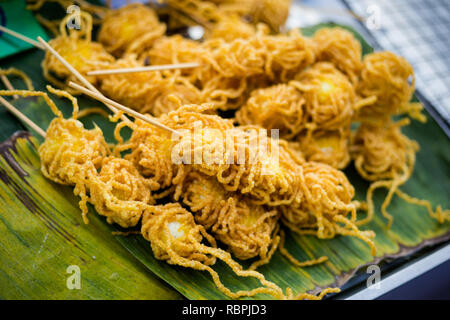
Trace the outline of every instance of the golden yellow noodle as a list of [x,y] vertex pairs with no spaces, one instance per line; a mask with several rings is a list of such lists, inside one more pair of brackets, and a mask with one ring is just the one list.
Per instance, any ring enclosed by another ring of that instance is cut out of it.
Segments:
[[138,54],[147,48],[151,47],[154,41],[164,35],[166,28],[164,24],[159,22],[157,15],[150,7],[137,3],[133,3],[111,11],[107,14],[102,22],[98,37],[98,41],[104,45],[105,49],[116,57],[120,57],[125,54],[132,53]]
[[176,37],[164,38],[156,42],[154,49],[149,52],[148,59],[151,64],[157,63],[200,62],[200,67],[188,70],[167,72],[166,76],[181,79],[186,87],[185,77],[199,90],[200,94],[197,101],[191,101],[187,103],[197,103],[214,102],[217,108],[226,109],[235,109],[242,105],[251,90],[269,81],[281,82],[292,77],[301,70],[314,62],[315,56],[315,45],[311,40],[302,36],[298,30],[294,30],[284,35],[270,35],[264,26],[260,26],[255,35],[247,39],[237,38],[231,41],[226,41],[221,38],[212,38],[201,44],[195,44],[191,41]]
[[219,23],[224,17],[231,16],[238,16],[244,18],[250,18],[254,23],[261,22],[267,23],[274,31],[279,31],[286,21],[289,14],[291,0],[245,0],[241,1],[233,0],[214,0],[210,1],[194,0],[165,0],[171,7],[179,11],[192,18],[192,20],[210,28],[212,23]]
[[262,42],[267,53],[265,67],[266,74],[272,79],[279,79],[284,82],[291,78],[297,73],[315,62],[317,50],[315,44],[311,39],[304,37],[298,29],[291,30],[288,34],[270,35],[263,29],[263,32],[260,32],[257,39]]
[[255,124],[267,129],[279,129],[279,136],[288,139],[293,137],[299,133],[304,127],[304,118],[303,112],[305,101],[300,93],[293,87],[286,84],[280,84],[278,85],[253,91],[246,103],[236,113],[236,120],[241,125]]
[[420,113],[421,108],[420,104],[409,103],[414,92],[415,86],[415,80],[413,68],[405,59],[390,52],[377,52],[365,56],[363,62],[363,67],[361,73],[361,78],[357,87],[357,93],[364,98],[374,97],[373,102],[361,108],[360,113],[358,118],[362,121],[377,122],[383,122],[391,116],[403,113],[407,113],[412,117],[421,121],[425,121],[425,116]]
[[360,42],[348,31],[342,28],[337,27],[333,28],[322,28],[315,33],[313,38],[318,48],[317,59],[320,61],[324,61],[333,63],[333,65],[347,76],[353,84],[356,84],[362,67],[362,51]]
[[[212,54],[205,63],[208,67],[199,69],[198,79],[203,85],[205,95],[209,95],[211,100],[216,103],[223,109],[235,108],[237,103],[242,104],[243,101],[239,100],[247,90],[254,89],[248,84],[252,77],[264,77],[273,81],[285,81],[304,68],[312,64],[315,59],[315,49],[313,43],[308,39],[302,36],[298,30],[292,30],[288,35],[269,35],[266,29],[260,28],[255,37],[245,40],[240,38],[226,44],[224,40],[215,39],[207,41],[205,45]],[[234,104],[232,99],[238,99]]]
[[[178,72],[172,73],[155,71],[153,72],[145,72],[122,74],[106,75],[98,76],[101,81],[100,87],[102,92],[108,97],[142,113],[149,113],[158,116],[176,109],[178,105],[173,103],[168,97],[175,94],[184,103],[198,103],[201,99],[201,95],[198,89],[193,85],[185,77],[179,76]],[[109,65],[107,69],[140,67],[144,65],[138,60],[135,55],[131,54],[126,57],[121,59]]]
[[224,15],[214,26],[212,29],[205,29],[206,33],[204,37],[207,39],[224,39],[227,43],[240,38],[244,39],[248,39],[255,36],[256,32],[256,28],[254,25],[244,21],[242,18],[236,15]]
[[343,128],[336,130],[318,130],[314,131],[310,130],[296,138],[300,143],[300,149],[307,161],[311,161],[324,163],[338,169],[344,169],[350,161],[349,145],[350,141],[350,132],[349,128]]
[[142,177],[132,163],[122,158],[107,157],[102,160],[101,169],[98,175],[91,177],[90,186],[90,198],[89,202],[93,204],[98,213],[106,217],[108,223],[116,223],[125,228],[136,226],[144,211],[151,205],[155,203],[150,190],[155,190],[158,186],[151,181]]
[[[87,76],[86,73],[92,70],[104,68],[114,61],[114,58],[108,54],[101,44],[91,41],[92,25],[92,19],[90,15],[81,11],[81,28],[79,31],[71,29],[67,34],[66,27],[67,20],[72,18],[72,15],[66,16],[60,24],[60,36],[49,41],[49,43],[59,54],[91,83],[96,85],[97,79],[95,76]],[[42,63],[43,72],[46,79],[51,83],[61,88],[65,88],[70,92],[74,91],[67,88],[67,82],[76,80],[75,76],[53,55],[47,51],[45,57]]]
[[[171,158],[172,147],[174,143],[166,131],[157,128],[140,120],[136,120],[136,125],[132,127],[133,131],[131,139],[127,142],[123,144],[119,144],[116,148],[115,153],[131,149],[131,153],[126,155],[125,159],[130,160],[143,176],[149,179],[159,187],[157,189],[169,188],[174,184],[178,184],[180,180],[184,179],[185,174],[184,166],[173,164]],[[116,128],[121,128],[121,125]]]
[[[148,59],[148,64],[153,65],[159,65],[181,63],[185,63],[200,62],[203,54],[204,54],[201,44],[196,41],[184,38],[180,35],[177,35],[162,37],[155,41],[153,47],[146,52],[143,56]],[[193,69],[185,69],[179,71],[191,73]]]
[[[293,231],[302,234],[310,234],[315,235],[319,238],[326,239],[332,238],[339,234],[349,236],[354,236],[361,239],[369,245],[372,251],[372,255],[376,255],[376,248],[372,240],[375,235],[372,231],[359,231],[355,224],[356,220],[356,212],[358,204],[352,200],[354,196],[354,189],[343,172],[335,169],[325,164],[311,162],[307,162],[302,167],[302,171],[298,178],[302,184],[303,198],[299,205],[297,204],[282,207],[282,222]],[[350,214],[350,218],[346,217]]]
[[0,75],[8,76],[9,75],[13,75],[18,77],[21,78],[25,85],[28,91],[29,90],[34,90],[34,88],[31,79],[23,72],[22,71],[15,68],[9,68],[7,69],[0,69]]
[[185,182],[185,189],[182,194],[183,202],[189,206],[191,210],[196,213],[195,218],[196,222],[202,225],[207,229],[219,240],[228,246],[233,255],[240,259],[249,259],[258,256],[262,259],[270,260],[269,247],[272,243],[274,239],[274,232],[277,225],[278,213],[274,210],[266,210],[265,207],[249,204],[244,197],[228,192],[213,178],[202,175],[196,172],[190,173]]
[[419,146],[415,141],[410,140],[401,133],[400,126],[405,124],[405,121],[395,124],[390,122],[384,126],[375,126],[367,124],[362,124],[356,133],[352,145],[352,156],[355,162],[355,166],[359,174],[365,179],[370,181],[374,181],[368,189],[367,196],[368,213],[366,218],[357,223],[362,224],[369,222],[372,218],[374,213],[374,208],[372,196],[375,189],[382,187],[388,188],[389,191],[382,205],[381,210],[382,214],[388,219],[388,226],[390,227],[393,221],[392,216],[386,210],[397,188],[406,182],[410,177],[414,168],[415,160],[415,154],[418,150]]
[[77,100],[66,92],[54,89],[47,85],[47,89],[53,94],[70,99],[73,105],[73,118],[69,119],[64,119],[61,113],[51,99],[44,92],[24,91],[15,90],[11,91],[0,91],[0,95],[7,95],[18,94],[25,97],[30,96],[40,96],[45,100],[57,117],[51,122],[47,130],[44,143],[40,146],[39,151],[41,162],[41,170],[45,177],[57,183],[74,186],[74,194],[81,197],[79,204],[84,222],[88,224],[87,214],[88,210],[87,205],[90,179],[97,175],[97,170],[100,168],[103,158],[109,154],[109,147],[104,139],[102,131],[97,127],[91,130],[85,129],[82,123],[77,120],[78,108]]
[[396,123],[389,122],[382,126],[376,126],[368,124],[362,124],[358,129],[353,140],[352,147],[352,156],[355,161],[355,166],[360,175],[365,179],[373,182],[368,189],[367,196],[368,213],[365,219],[358,221],[359,225],[369,222],[372,218],[374,213],[373,192],[378,188],[384,187],[388,189],[388,193],[381,207],[381,212],[388,220],[388,227],[392,226],[393,218],[387,211],[387,207],[391,201],[395,193],[408,202],[426,207],[431,217],[435,218],[442,222],[449,218],[450,210],[443,211],[439,205],[434,213],[428,201],[416,199],[407,195],[397,188],[402,185],[411,177],[414,167],[416,156],[419,146],[415,141],[409,139],[401,133],[400,126],[410,123],[406,119]]
[[[253,204],[276,206],[300,201],[301,193],[297,182],[298,164],[289,151],[286,143],[269,138],[261,143],[259,141],[255,131],[248,132],[238,128],[230,132],[228,138],[234,139],[233,149],[228,149],[229,153],[224,155],[219,164],[211,163],[194,164],[193,168],[207,175],[216,177],[217,181],[224,185],[225,189],[229,191],[238,191],[248,196]],[[220,136],[207,136],[205,147],[213,146],[218,150],[226,150],[227,139]],[[196,152],[204,152],[202,145]],[[232,159],[231,164],[227,163],[226,159]]]
[[[280,31],[283,27],[289,15],[291,0],[249,0],[255,3],[253,11],[250,13],[254,21],[260,21],[266,23],[275,31]],[[241,1],[232,0],[234,1],[236,8],[240,6]]]
[[[244,271],[240,265],[232,259],[229,253],[217,248],[215,239],[210,235],[206,231],[202,226],[195,224],[194,219],[192,214],[184,209],[177,203],[160,206],[154,206],[150,208],[149,212],[144,213],[142,224],[142,233],[145,239],[150,241],[153,252],[157,259],[164,260],[168,263],[185,267],[209,272],[212,277],[214,282],[218,289],[231,298],[237,298],[247,296],[252,296],[259,293],[266,293],[280,299],[284,298],[284,294],[280,288],[274,284],[266,280],[263,275],[255,271]],[[263,286],[249,291],[244,291],[232,292],[222,284],[217,273],[209,266],[215,263],[216,258],[225,262],[238,276],[247,277],[253,277],[259,280]],[[204,238],[208,241],[211,246],[201,244]]]
[[319,258],[300,262],[289,253],[284,246],[285,238],[285,234],[283,230],[281,230],[280,235],[281,235],[281,239],[279,245],[279,250],[282,255],[290,262],[294,265],[300,267],[304,267],[311,266],[322,263],[328,261],[328,257],[324,256],[323,256]]
[[310,129],[317,129],[335,130],[344,127],[349,126],[353,115],[353,105],[355,98],[354,88],[347,78],[330,63],[323,62],[319,62],[297,75],[295,81],[291,81],[290,84],[299,90],[306,101],[305,105],[306,121]]
[[227,204],[227,200],[232,194],[231,192],[227,192],[219,182],[213,177],[206,176],[197,172],[191,172],[189,174],[184,182],[183,190],[181,195],[183,203],[186,204],[195,215],[195,221],[199,224],[203,226],[208,230],[217,223],[220,214],[222,210]]
[[261,206],[249,204],[242,198],[234,197],[228,198],[226,206],[219,215],[217,223],[212,227],[211,231],[217,239],[229,246],[230,251],[239,259],[249,259],[258,256],[262,260],[269,258],[268,253],[274,237],[274,232],[276,228],[278,219],[278,213],[275,209],[268,210]]

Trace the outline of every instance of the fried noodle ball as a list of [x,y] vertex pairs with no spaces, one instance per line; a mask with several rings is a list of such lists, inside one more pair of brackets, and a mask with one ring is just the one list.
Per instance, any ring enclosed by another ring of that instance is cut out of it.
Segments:
[[166,30],[165,24],[160,22],[154,10],[142,4],[136,3],[124,6],[119,9],[110,11],[103,20],[98,36],[98,40],[103,44],[107,51],[116,57],[120,57],[126,54],[133,53],[139,53],[146,48],[151,47],[155,40],[163,36]]
[[306,160],[309,161],[324,163],[329,165],[337,169],[344,169],[350,161],[349,145],[350,143],[350,130],[349,129],[329,130],[324,130],[308,131],[297,138],[300,144],[300,148]]
[[353,105],[355,98],[355,93],[352,85],[347,78],[330,63],[320,62],[298,74],[295,81],[291,81],[290,84],[300,91],[306,101],[305,105],[307,121],[310,128],[314,128],[330,130],[338,129],[349,125],[353,114]]
[[357,87],[357,93],[362,97],[368,100],[366,104],[362,107],[358,116],[362,121],[379,122],[383,122],[391,116],[403,113],[407,113],[412,117],[421,121],[425,121],[424,116],[419,112],[422,108],[420,104],[414,103],[409,103],[414,92],[415,88],[415,80],[413,68],[405,59],[390,52],[376,52],[365,56],[363,62],[363,66],[360,80]]
[[352,143],[352,156],[355,162],[355,166],[359,174],[365,179],[373,182],[368,189],[367,194],[368,213],[366,218],[359,221],[359,225],[369,222],[373,217],[374,213],[373,192],[378,188],[384,188],[388,189],[388,193],[380,208],[383,215],[388,221],[388,227],[392,226],[393,218],[386,210],[391,201],[394,194],[396,194],[407,202],[426,207],[430,216],[436,219],[441,223],[450,219],[450,210],[443,210],[439,205],[434,212],[429,201],[414,198],[401,191],[399,187],[405,183],[411,176],[414,168],[416,156],[419,146],[416,141],[411,140],[401,133],[400,127],[409,123],[409,119],[405,119],[396,123],[389,122],[382,126],[376,126],[369,124],[362,124],[358,129]]
[[317,60],[322,61],[330,62],[334,65],[349,78],[352,84],[356,84],[362,67],[362,63],[361,59],[362,55],[361,43],[348,31],[342,28],[336,27],[334,28],[322,28],[315,33],[313,38],[318,47]]
[[151,190],[155,190],[157,186],[151,181],[142,177],[138,171],[130,161],[120,158],[108,157],[103,159],[101,170],[97,177],[93,178],[90,184],[90,203],[92,203],[99,214],[107,217],[107,222],[111,224],[116,223],[125,228],[133,227],[137,224],[145,210],[148,209],[148,205],[152,205],[156,202],[152,196]]
[[[144,213],[142,224],[142,235],[150,242],[154,254],[157,259],[164,260],[168,263],[185,267],[209,272],[212,277],[215,284],[223,293],[232,298],[237,298],[245,296],[252,296],[259,293],[265,293],[270,294],[277,298],[284,298],[284,294],[280,288],[274,284],[266,280],[263,275],[255,271],[244,271],[240,265],[232,259],[229,253],[216,247],[216,243],[213,237],[207,233],[204,227],[196,224],[192,214],[184,209],[177,203],[173,203],[162,206],[153,206],[149,212]],[[218,274],[209,266],[215,263],[217,257],[226,263],[238,276],[247,277],[253,277],[259,280],[263,286],[249,291],[241,291],[234,293],[224,286],[220,280]],[[201,243],[203,239],[207,239],[211,247]]]
[[[302,182],[303,191],[304,197],[299,205],[284,206],[282,209],[282,222],[293,231],[302,234],[309,234],[314,235],[321,239],[326,239],[333,238],[337,234],[357,237],[364,241],[371,247],[372,255],[376,255],[376,249],[372,239],[376,235],[371,231],[359,231],[355,224],[356,220],[356,211],[359,203],[352,201],[354,194],[354,189],[348,180],[344,173],[325,164],[312,162],[307,162],[302,167],[302,172],[299,178]],[[351,217],[347,218],[348,213]]]
[[[207,229],[219,240],[228,246],[232,253],[239,259],[249,259],[258,256],[265,262],[259,262],[258,265],[268,262],[276,248],[277,240],[274,233],[277,226],[278,214],[275,210],[267,210],[263,206],[253,205],[251,204],[238,194],[226,191],[222,185],[218,183],[215,179],[196,172],[191,172],[185,182],[185,186],[181,196],[185,204],[189,206],[191,211],[195,212],[195,221],[203,226]],[[269,250],[272,244],[272,250]]]
[[[78,31],[74,29],[70,29],[68,33],[66,30],[66,25],[74,15],[69,15],[64,18],[60,25],[60,35],[49,41],[49,45],[54,49],[72,66],[92,84],[97,84],[98,78],[95,76],[87,76],[87,72],[98,69],[103,69],[115,60],[103,47],[100,43],[91,41],[92,25],[92,19],[90,15],[84,12],[80,12],[81,18],[81,29]],[[66,85],[70,81],[76,81],[76,77],[52,54],[47,51],[43,60],[42,65],[44,76],[49,82],[58,87],[63,88],[70,92],[75,92]]]
[[251,94],[245,105],[240,108],[236,114],[236,120],[241,125],[247,125],[251,124],[258,125],[267,129],[280,129],[279,136],[287,139],[292,138],[300,132],[304,128],[303,124],[304,120],[303,116],[303,112],[305,101],[299,91],[293,87],[286,84],[281,84],[274,86],[255,90]]

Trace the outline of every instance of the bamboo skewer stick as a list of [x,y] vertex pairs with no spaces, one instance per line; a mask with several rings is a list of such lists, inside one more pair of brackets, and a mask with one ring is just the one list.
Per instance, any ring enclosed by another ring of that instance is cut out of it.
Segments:
[[[71,65],[55,50],[44,40],[39,36],[37,39],[44,47],[47,50],[52,54],[71,72],[84,86],[97,93],[101,95],[101,93],[85,78]],[[113,113],[117,113],[118,112],[115,108],[110,105],[106,105]],[[127,117],[123,116],[122,120],[126,121],[130,121]]]
[[[137,118],[139,118],[152,124],[160,128],[168,131],[172,133],[178,134],[176,131],[158,122],[158,121],[145,116],[114,101],[107,98],[88,81],[55,50],[44,40],[40,37],[38,37],[38,41],[51,53],[70,71],[75,75],[75,77],[86,87],[83,87],[72,82],[69,82],[69,85],[73,88],[75,88],[80,91],[105,103],[108,108],[115,113],[117,113],[117,108]],[[125,115],[121,115],[121,119],[128,122],[130,121]],[[93,97],[92,93],[96,94]],[[90,93],[85,93],[87,91]],[[87,87],[89,90],[86,90]]]
[[[0,30],[5,31],[5,32],[31,44],[45,51],[46,50],[55,56],[78,80],[89,89],[89,90],[74,83],[70,82],[73,85],[84,90],[88,91],[90,96],[94,92],[96,100],[105,101],[109,101],[106,104],[110,110],[116,113],[118,112],[114,106],[119,106],[119,109],[138,118],[148,122],[160,128],[175,134],[179,135],[178,132],[158,122],[158,121],[145,116],[114,101],[107,98],[98,90],[71,65],[55,50],[42,38],[39,35],[37,38],[39,42],[37,42],[7,28],[1,26]],[[25,122],[28,120],[31,124],[32,122],[11,105],[9,104],[11,106],[16,110],[14,113]],[[128,122],[130,121],[125,115],[121,115],[121,119]],[[33,129],[39,128],[33,123]],[[2,103],[4,101],[8,102],[2,98]],[[42,128],[41,130],[40,135],[42,132]]]
[[117,74],[134,73],[152,71],[170,70],[175,69],[180,69],[200,67],[200,63],[181,63],[179,64],[174,64],[158,65],[141,67],[125,68],[114,69],[96,70],[87,72],[87,75],[91,76],[98,75],[106,75]]
[[38,126],[31,120],[21,112],[5,99],[4,98],[0,96],[0,103],[4,105],[8,110],[25,123],[30,127],[37,133],[43,137],[44,139],[46,136],[46,132]]
[[134,110],[124,106],[94,91],[90,90],[71,81],[70,80],[69,86],[89,96],[106,104],[111,105],[120,110],[134,117],[142,120],[147,122],[160,128],[168,131],[179,136],[179,132],[162,124],[156,120],[152,118],[146,116]]
[[[26,116],[20,111],[16,108],[4,98],[0,95],[0,103],[4,105],[7,109],[17,117],[28,125],[36,132],[44,138],[46,137],[46,132],[43,130],[30,119]],[[7,77],[5,75],[1,75],[3,81],[8,89],[9,90],[13,90],[15,89],[9,81]],[[18,97],[18,95],[14,95],[13,97]]]
[[[147,71],[151,71],[170,70],[174,69],[195,68],[201,65],[197,63],[178,63],[180,64],[175,64],[157,65],[145,67],[140,67],[144,70],[137,70],[141,68],[125,68],[121,69],[101,70],[96,70],[88,72],[88,75],[116,74],[123,73],[142,72]],[[28,43],[36,47],[45,51],[47,49],[45,45],[40,41],[38,42],[23,35],[0,25],[0,30],[10,35]]]
[[[6,75],[2,74],[1,76],[0,74],[0,77],[5,86],[8,90],[14,90],[14,88],[9,80]],[[13,95],[14,99],[18,99],[20,97],[17,95]]]
[[4,32],[23,41],[28,43],[43,50],[45,50],[43,46],[38,42],[21,34],[14,31],[5,27],[0,25],[0,31]]

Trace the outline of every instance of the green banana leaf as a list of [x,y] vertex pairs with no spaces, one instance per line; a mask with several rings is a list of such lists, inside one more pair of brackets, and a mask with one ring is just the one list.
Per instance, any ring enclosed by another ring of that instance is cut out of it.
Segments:
[[[408,255],[424,247],[446,241],[450,238],[450,223],[439,224],[436,220],[430,218],[424,208],[408,204],[395,197],[388,209],[395,219],[391,229],[386,229],[386,222],[378,210],[386,194],[383,189],[374,193],[377,213],[373,221],[362,229],[373,229],[377,234],[375,241],[378,252],[375,258],[371,256],[368,246],[360,240],[350,237],[340,237],[330,240],[320,240],[311,236],[299,236],[287,231],[286,247],[298,260],[305,260],[325,255],[329,257],[329,261],[321,265],[303,268],[293,266],[277,252],[269,264],[259,269],[267,278],[284,288],[291,287],[295,293],[310,291],[315,292],[326,286],[342,286],[364,265],[378,263],[387,258],[395,258]],[[34,138],[28,139],[23,137],[12,141],[10,151],[2,156],[0,167],[3,179],[16,181],[17,185],[3,184],[0,199],[7,199],[0,209],[0,217],[12,226],[25,219],[36,220],[35,209],[21,203],[21,193],[31,194],[38,200],[34,202],[46,216],[57,216],[63,221],[70,221],[77,226],[76,239],[91,249],[88,254],[98,257],[106,251],[105,246],[113,246],[110,231],[115,229],[109,225],[91,209],[89,225],[83,225],[77,206],[77,200],[72,196],[70,187],[58,186],[44,179],[39,171],[39,159],[35,149],[39,141]],[[450,207],[449,193],[450,187],[450,155],[449,140],[432,118],[425,124],[414,122],[404,130],[409,137],[418,141],[421,146],[413,176],[401,189],[409,194],[430,201],[434,206],[441,204],[445,209]],[[190,299],[227,299],[215,286],[207,273],[169,265],[154,258],[149,243],[138,235],[125,237],[117,235],[116,240],[133,255],[126,264],[136,266],[128,269],[139,276],[143,266],[168,283],[184,296]],[[42,99],[29,98],[17,100],[14,104],[45,129],[53,116]],[[254,288],[259,285],[256,280],[237,278],[224,263],[218,262],[214,267],[227,287],[234,291]],[[28,73],[40,87],[45,83],[35,62],[42,60],[42,52],[33,52],[22,56],[20,62],[10,61],[10,65],[17,65]],[[351,165],[345,172],[356,189],[358,199],[364,199],[369,184],[358,176]],[[112,124],[99,116],[89,116],[82,120],[86,126],[92,127],[94,122],[104,129],[107,139],[112,142]],[[1,249],[0,280],[4,277],[6,267],[9,261],[22,256],[15,250]],[[5,246],[3,238],[14,237],[24,237],[28,232],[21,228],[11,227],[0,235],[0,243]],[[100,270],[92,270],[92,287],[104,282],[104,278]],[[21,288],[32,286],[25,282],[21,282],[10,273],[6,273],[10,282]],[[65,115],[69,115],[72,107],[66,102],[55,99]],[[83,107],[99,106],[93,101],[81,96],[80,103]],[[368,44],[352,30],[362,43],[365,54],[372,50]],[[303,31],[309,36],[320,27],[329,26],[323,24]],[[112,286],[104,298],[113,298],[111,291],[120,290]],[[133,297],[145,298],[137,287]],[[148,291],[162,289],[156,285],[149,286]],[[38,239],[42,239],[46,231],[41,229]],[[64,298],[65,291],[55,297]],[[254,298],[269,298],[263,294]],[[6,292],[0,292],[5,297],[10,297]],[[42,273],[43,280],[49,276]],[[20,254],[27,254],[24,248]],[[10,203],[16,206],[9,209]],[[50,231],[52,226],[45,225]],[[21,178],[15,177],[20,172]],[[124,283],[125,288],[131,287]]]
[[[36,151],[37,141],[24,132],[20,132],[0,146],[0,258],[0,298],[57,299],[180,299],[180,295],[154,275],[116,241],[111,233],[113,229],[96,215],[91,214],[89,228],[79,220],[79,210],[76,199],[69,188],[63,188],[45,179],[40,173],[38,155]],[[70,266],[78,266],[80,273],[80,289],[68,289],[67,282],[71,283]]]

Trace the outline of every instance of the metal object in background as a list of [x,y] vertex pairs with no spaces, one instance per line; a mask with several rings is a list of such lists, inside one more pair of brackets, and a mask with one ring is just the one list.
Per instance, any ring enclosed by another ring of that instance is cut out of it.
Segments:
[[379,289],[366,288],[352,295],[345,297],[346,300],[369,300],[378,298],[390,291],[414,279],[419,276],[444,263],[450,259],[450,244],[447,244],[446,246],[412,263],[408,264],[404,267],[380,281],[379,285]]
[[450,0],[380,0],[376,1],[370,0],[345,0],[349,7],[358,14],[366,16],[368,5],[377,5],[380,10],[380,28],[376,30],[370,30],[373,36],[382,48],[392,51],[405,57],[413,65],[416,75],[416,85],[423,95],[434,107],[449,125],[450,122],[450,46],[448,41],[450,32]]

